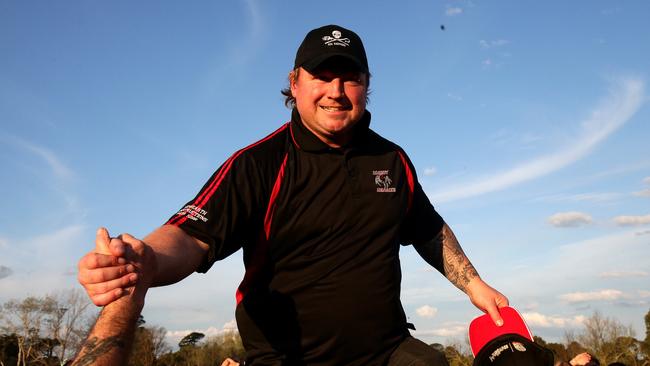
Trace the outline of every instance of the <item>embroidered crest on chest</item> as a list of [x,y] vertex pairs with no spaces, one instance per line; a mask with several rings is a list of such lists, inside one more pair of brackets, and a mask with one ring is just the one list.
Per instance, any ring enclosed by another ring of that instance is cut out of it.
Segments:
[[396,188],[392,187],[393,181],[389,175],[389,170],[373,170],[372,175],[373,173],[375,185],[377,186],[376,191],[382,193],[389,193],[396,192]]

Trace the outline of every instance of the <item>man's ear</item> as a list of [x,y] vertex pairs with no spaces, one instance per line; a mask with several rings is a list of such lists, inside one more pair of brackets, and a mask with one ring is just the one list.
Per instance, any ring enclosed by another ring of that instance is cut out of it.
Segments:
[[294,70],[290,71],[290,72],[288,77],[290,89],[291,89],[292,93],[293,94],[299,75],[298,71]]

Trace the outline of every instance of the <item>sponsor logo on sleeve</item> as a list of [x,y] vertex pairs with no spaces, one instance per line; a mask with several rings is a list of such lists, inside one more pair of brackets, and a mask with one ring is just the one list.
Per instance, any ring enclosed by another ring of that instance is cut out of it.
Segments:
[[207,216],[207,211],[198,207],[194,205],[187,205],[176,214],[180,216],[185,216],[189,219],[194,221],[198,221],[207,222],[208,220]]

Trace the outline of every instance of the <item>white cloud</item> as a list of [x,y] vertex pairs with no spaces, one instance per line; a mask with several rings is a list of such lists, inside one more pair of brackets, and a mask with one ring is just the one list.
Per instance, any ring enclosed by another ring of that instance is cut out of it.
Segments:
[[579,212],[565,212],[561,213],[557,213],[553,215],[548,218],[548,222],[552,225],[556,227],[576,227],[582,225],[590,224],[592,221],[592,217],[587,214]]
[[620,226],[628,226],[643,225],[650,224],[650,213],[649,215],[639,216],[618,216],[613,219],[616,224]]
[[482,40],[479,41],[479,45],[483,48],[487,48],[498,47],[504,46],[510,43],[508,40],[498,39],[500,40],[494,40],[490,41]]
[[643,231],[635,232],[635,235],[638,236],[646,235],[650,234],[650,230],[645,230]]
[[0,281],[0,302],[13,298],[22,298],[26,296],[47,294],[57,290],[65,290],[71,288],[78,288],[76,276],[67,276],[63,273],[76,263],[83,254],[79,246],[87,240],[84,227],[79,225],[71,225],[58,230],[33,237],[17,239],[12,239],[12,245],[2,252],[3,265],[11,269],[11,275]]
[[639,79],[618,79],[613,82],[610,95],[602,100],[592,111],[590,117],[580,123],[582,130],[581,134],[572,140],[571,144],[560,150],[519,165],[509,170],[485,177],[481,177],[465,184],[456,184],[451,188],[433,192],[429,196],[435,202],[445,202],[472,197],[508,188],[517,184],[538,178],[565,167],[587,156],[594,148],[627,122],[641,107],[645,98],[644,92],[645,86],[643,81]]
[[650,291],[644,290],[639,290],[637,293],[640,298],[650,298]]
[[467,324],[461,325],[454,325],[444,326],[440,328],[428,330],[413,331],[414,336],[419,337],[431,336],[448,337],[456,337],[467,333]]
[[463,100],[463,98],[459,95],[449,92],[447,93],[447,97],[455,101],[459,102]]
[[645,177],[643,180],[644,183],[646,184],[650,184],[650,177]]
[[643,197],[650,197],[650,188],[640,191],[632,193],[636,196]]
[[459,7],[448,7],[445,12],[446,16],[455,16],[459,15],[463,13],[463,9]]
[[526,304],[521,308],[524,310],[530,312],[540,307],[539,303],[535,302],[534,302]]
[[603,192],[601,193],[586,193],[570,195],[558,195],[546,196],[534,199],[533,201],[552,202],[561,202],[565,201],[570,202],[603,202],[612,201],[621,198],[623,195],[619,193],[611,192]]
[[575,303],[592,301],[615,300],[621,299],[624,295],[622,291],[610,289],[606,289],[598,291],[590,292],[577,292],[560,295],[559,298],[564,301],[571,303]]
[[425,176],[432,176],[436,174],[437,173],[437,169],[434,167],[427,167],[429,168],[425,168],[424,173]]
[[1,265],[0,266],[0,279],[6,278],[6,277],[10,276],[13,272],[11,269],[11,268]]
[[201,333],[205,335],[205,341],[209,338],[219,336],[230,332],[237,331],[236,321],[234,319],[224,324],[223,328],[218,328],[213,326],[203,329],[191,329],[181,330],[167,331],[166,336],[167,341],[172,345],[177,345],[182,338],[193,332]]
[[494,144],[498,146],[503,146],[514,147],[518,149],[529,149],[537,145],[544,140],[544,137],[538,134],[530,132],[520,133],[516,134],[502,128],[487,138]]
[[640,277],[646,277],[650,275],[648,272],[642,271],[610,271],[608,272],[604,272],[600,274],[601,279],[602,278],[619,278]]
[[43,159],[57,178],[66,180],[72,178],[74,174],[71,169],[68,168],[54,152],[46,148],[18,138],[16,137],[10,138],[15,144],[23,149],[28,151]]
[[489,59],[486,59],[482,61],[482,65],[487,66],[485,67],[492,65],[492,60],[488,58]]
[[428,305],[423,306],[416,309],[416,313],[421,317],[426,318],[434,318],[438,312],[437,308],[432,307]]
[[560,328],[573,327],[578,326],[582,324],[586,318],[585,316],[579,315],[569,318],[565,317],[551,316],[544,315],[540,313],[536,312],[526,312],[521,314],[529,326],[534,326],[548,328]]

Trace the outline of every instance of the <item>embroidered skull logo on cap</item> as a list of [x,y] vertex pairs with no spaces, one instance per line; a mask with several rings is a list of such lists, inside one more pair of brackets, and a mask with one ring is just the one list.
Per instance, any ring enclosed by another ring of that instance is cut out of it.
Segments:
[[369,71],[367,59],[363,44],[359,36],[354,32],[338,25],[328,25],[313,30],[308,33],[298,49],[295,60],[294,68],[302,67],[308,71],[313,71],[325,61],[333,57],[340,57],[349,61],[361,72],[368,73]]

